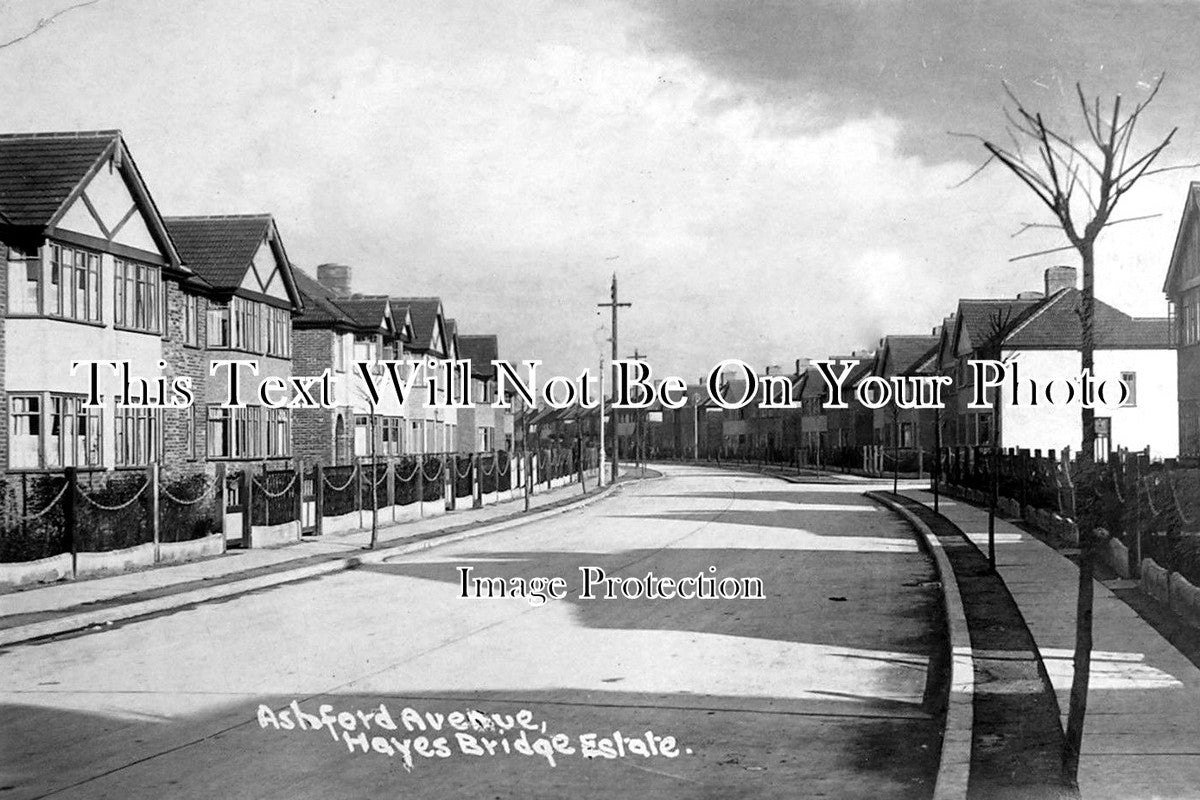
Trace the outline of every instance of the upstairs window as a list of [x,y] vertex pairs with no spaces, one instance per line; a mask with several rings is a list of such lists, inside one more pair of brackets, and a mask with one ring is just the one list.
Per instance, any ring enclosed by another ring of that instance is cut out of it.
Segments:
[[1121,380],[1125,385],[1127,389],[1127,394],[1123,405],[1127,407],[1133,407],[1137,405],[1137,377],[1136,372],[1121,372]]
[[269,306],[265,306],[266,330],[266,354],[282,358],[290,358],[291,330],[291,320],[290,313],[285,309]]
[[257,353],[263,352],[263,320],[262,307],[260,303],[236,296],[231,303],[233,328],[232,348],[248,352]]
[[47,314],[67,319],[91,322],[101,322],[100,281],[100,258],[98,254],[59,245],[51,245],[50,276],[47,299]]
[[228,303],[218,303],[210,301],[207,313],[207,342],[209,348],[229,348],[231,344],[231,311]]
[[199,296],[190,294],[183,294],[183,302],[184,318],[183,322],[184,344],[191,346],[200,346]]
[[160,270],[156,267],[135,262],[115,259],[115,279],[114,318],[116,325],[133,330],[157,333],[161,331],[161,322],[163,314]]
[[39,304],[40,290],[42,279],[42,267],[40,251],[25,253],[10,247],[7,258],[8,296],[8,311],[14,314],[39,314]]

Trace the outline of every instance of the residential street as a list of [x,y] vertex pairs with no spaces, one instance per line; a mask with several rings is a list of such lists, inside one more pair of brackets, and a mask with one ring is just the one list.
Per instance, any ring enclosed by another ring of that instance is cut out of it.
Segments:
[[[0,657],[4,681],[4,798],[537,797],[930,797],[938,767],[941,717],[927,712],[927,666],[943,629],[935,571],[907,524],[861,495],[862,486],[844,483],[789,484],[776,479],[695,467],[667,467],[665,478],[632,484],[590,506],[513,529],[352,570],[88,633],[9,648]],[[580,599],[580,566],[599,566],[609,577],[758,577],[765,599]],[[474,567],[473,577],[563,577],[568,597],[536,606],[522,598],[462,599],[458,566]],[[412,770],[396,746],[356,752],[330,734],[346,727],[407,746]],[[280,730],[292,701],[307,715],[328,704],[328,728]],[[451,726],[469,709],[497,716],[504,730],[456,732]],[[589,732],[608,740],[620,731],[617,757],[583,758]],[[524,742],[549,742],[561,732],[564,750],[521,753]],[[440,731],[406,731],[407,707]],[[483,749],[483,738],[496,743],[496,754],[475,754],[459,733]]]

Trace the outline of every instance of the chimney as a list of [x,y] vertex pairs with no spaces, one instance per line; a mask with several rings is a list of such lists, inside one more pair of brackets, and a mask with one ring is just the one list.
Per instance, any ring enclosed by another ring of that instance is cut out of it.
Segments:
[[1063,288],[1076,288],[1077,272],[1076,267],[1066,266],[1054,266],[1045,270],[1044,276],[1045,282],[1045,293],[1047,297]]
[[349,297],[351,293],[351,268],[346,265],[328,263],[317,266],[317,281],[338,297]]
[[[1022,291],[1017,294],[1017,300],[1034,300],[1041,299],[1046,296],[1040,291]],[[1049,280],[1048,276],[1046,280]]]

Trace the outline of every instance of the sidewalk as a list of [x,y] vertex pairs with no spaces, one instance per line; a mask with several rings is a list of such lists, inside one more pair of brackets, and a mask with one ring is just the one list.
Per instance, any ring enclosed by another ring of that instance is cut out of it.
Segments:
[[[1153,798],[1195,798],[1200,796],[1200,670],[1099,581],[1095,583],[1094,648],[1079,779],[1083,800],[1149,800]],[[996,522],[996,565],[1036,642],[1057,697],[1064,729],[1072,674],[1077,573],[1075,564],[1028,533],[998,518]],[[987,549],[987,511],[959,501],[941,498],[940,512],[961,528],[984,553]],[[931,506],[933,497],[926,491],[907,489],[900,494]]]
[[[524,498],[378,528],[380,549],[369,550],[370,530],[308,538],[296,544],[280,548],[233,550],[215,558],[91,579],[53,583],[0,595],[0,645],[83,629],[221,597],[227,597],[286,582],[315,577],[406,552],[522,524],[603,497],[613,488],[609,484],[599,493],[590,477],[586,496],[576,482],[530,496],[530,513],[524,512]],[[624,485],[632,477],[624,476],[616,486]]]

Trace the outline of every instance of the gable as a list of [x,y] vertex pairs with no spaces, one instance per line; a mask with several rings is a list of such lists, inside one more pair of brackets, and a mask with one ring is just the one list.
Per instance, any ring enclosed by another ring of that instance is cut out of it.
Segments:
[[264,239],[255,253],[251,263],[251,268],[247,270],[241,283],[241,288],[252,292],[264,294],[268,296],[290,302],[284,281],[279,269],[277,260],[271,243]]
[[143,211],[111,156],[87,182],[59,218],[55,229],[81,234],[156,255],[165,260],[169,260],[169,256],[152,235]]

